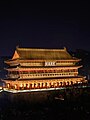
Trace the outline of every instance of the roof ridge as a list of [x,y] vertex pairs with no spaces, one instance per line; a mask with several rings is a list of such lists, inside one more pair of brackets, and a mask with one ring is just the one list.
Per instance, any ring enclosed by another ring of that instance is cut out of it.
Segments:
[[31,51],[29,50],[36,51],[67,51],[65,47],[62,49],[50,48],[43,48],[45,49],[41,48],[22,48],[16,47],[16,50],[19,50],[24,51],[22,50],[28,51],[26,50]]

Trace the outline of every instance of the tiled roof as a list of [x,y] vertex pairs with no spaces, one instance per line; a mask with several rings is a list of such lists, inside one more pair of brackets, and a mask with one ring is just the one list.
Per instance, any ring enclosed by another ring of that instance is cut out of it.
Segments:
[[21,60],[22,59],[29,59],[36,60],[34,59],[39,60],[39,59],[42,60],[53,60],[58,59],[56,60],[61,59],[72,59],[72,56],[67,52],[66,48],[62,49],[43,49],[29,48],[21,48],[17,47],[16,50]]

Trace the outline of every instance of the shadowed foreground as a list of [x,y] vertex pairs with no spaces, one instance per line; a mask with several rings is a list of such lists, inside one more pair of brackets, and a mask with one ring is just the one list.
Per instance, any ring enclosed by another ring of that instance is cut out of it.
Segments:
[[18,103],[11,102],[6,99],[6,100],[2,98],[0,100],[0,120],[33,120],[37,119],[42,120],[72,120],[89,120],[90,116],[90,97],[89,90],[90,89],[86,90],[80,95],[75,98],[72,94],[70,99],[61,100],[57,99],[56,100],[48,101],[41,103],[31,104],[27,102],[21,101],[16,102]]

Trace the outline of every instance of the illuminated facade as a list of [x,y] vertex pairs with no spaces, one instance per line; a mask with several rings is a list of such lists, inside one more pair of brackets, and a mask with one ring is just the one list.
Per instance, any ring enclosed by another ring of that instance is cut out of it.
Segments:
[[20,91],[27,90],[44,90],[49,89],[47,90],[54,89],[58,89],[62,87],[74,85],[75,84],[84,83],[86,82],[85,77],[78,75],[78,68],[82,67],[83,66],[78,66],[78,61],[79,63],[80,59],[75,58],[70,55],[67,51],[66,48],[62,49],[44,49],[26,48],[22,48],[16,47],[16,49],[12,59],[11,59],[4,62],[10,66],[7,69],[8,75],[7,73],[7,78],[4,80],[6,84],[6,90],[10,90],[14,91],[15,90]]

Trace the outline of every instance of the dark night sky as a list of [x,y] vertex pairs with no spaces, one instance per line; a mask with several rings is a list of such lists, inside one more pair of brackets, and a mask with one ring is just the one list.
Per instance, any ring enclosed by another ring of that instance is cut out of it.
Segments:
[[0,56],[12,55],[17,45],[19,45],[21,47],[29,47],[48,48],[62,48],[65,46],[69,50],[82,49],[90,51],[90,20],[89,3],[81,1],[83,2],[82,3],[66,4],[60,3],[62,4],[29,4],[23,3],[19,4],[15,3],[1,3],[0,6]]

